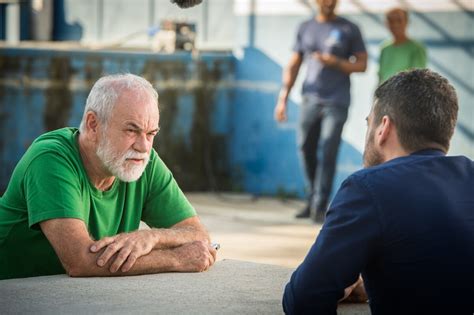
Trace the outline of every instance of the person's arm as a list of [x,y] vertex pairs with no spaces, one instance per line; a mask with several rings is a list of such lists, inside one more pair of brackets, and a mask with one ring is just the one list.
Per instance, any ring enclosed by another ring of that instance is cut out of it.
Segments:
[[149,254],[151,250],[174,248],[195,241],[200,241],[206,244],[210,243],[209,235],[200,222],[199,217],[195,216],[184,220],[167,229],[160,229],[140,230],[129,233],[123,233],[113,236],[104,238],[93,243],[90,248],[92,252],[97,253],[103,249],[102,253],[98,255],[97,262],[99,266],[104,266],[116,253],[117,255],[111,267],[111,271],[115,271],[122,267],[124,271],[129,270],[133,265],[138,257]]
[[284,311],[288,314],[308,313],[321,314],[336,314],[337,305],[339,300],[344,297],[345,290],[357,281],[360,274],[370,260],[377,247],[377,243],[381,234],[378,216],[371,195],[363,185],[362,185],[351,177],[345,181],[335,197],[327,214],[326,221],[317,239],[302,264],[296,269],[285,289],[283,300]]
[[302,54],[298,52],[294,52],[291,57],[289,63],[285,69],[283,73],[283,86],[279,94],[277,103],[275,109],[274,113],[275,119],[279,122],[286,121],[287,119],[286,113],[287,109],[287,102],[292,88],[295,82],[300,68],[303,60]]
[[360,52],[354,54],[354,58],[348,59],[343,59],[331,54],[322,54],[318,52],[313,54],[314,58],[318,59],[323,64],[343,72],[349,75],[350,74],[356,72],[365,72],[367,67],[367,62],[368,56],[366,52]]
[[[178,271],[198,272],[206,270],[215,262],[216,251],[205,241],[194,241],[174,248],[164,249],[153,249],[149,246],[143,246],[147,242],[140,241],[134,244],[131,251],[123,251],[124,247],[130,249],[130,245],[126,241],[127,246],[121,247],[122,251],[116,252],[102,267],[97,264],[98,257],[102,252],[95,253],[90,250],[94,242],[88,232],[84,222],[78,219],[66,219],[47,220],[39,223],[41,229],[53,247],[63,266],[69,276],[76,277],[94,276],[131,275]],[[126,271],[117,268],[117,258],[123,259],[125,263],[122,267],[131,267]],[[112,242],[106,248],[115,247]],[[137,234],[142,232],[137,230]]]

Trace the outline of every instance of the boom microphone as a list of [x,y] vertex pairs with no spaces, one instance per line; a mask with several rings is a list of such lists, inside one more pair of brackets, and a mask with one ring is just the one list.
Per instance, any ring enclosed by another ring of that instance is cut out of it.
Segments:
[[170,3],[175,3],[181,8],[189,8],[197,5],[201,3],[203,1],[201,0],[169,0],[172,2]]

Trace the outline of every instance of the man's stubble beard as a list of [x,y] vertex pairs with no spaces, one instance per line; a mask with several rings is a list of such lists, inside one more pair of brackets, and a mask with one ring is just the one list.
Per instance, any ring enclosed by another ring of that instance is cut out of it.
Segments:
[[375,149],[374,142],[374,138],[375,130],[371,130],[368,136],[363,155],[363,163],[365,168],[378,165],[383,163],[384,161],[382,154]]

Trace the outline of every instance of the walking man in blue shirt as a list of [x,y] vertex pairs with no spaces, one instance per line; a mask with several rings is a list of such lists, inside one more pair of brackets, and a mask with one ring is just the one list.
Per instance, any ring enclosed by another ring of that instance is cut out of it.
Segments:
[[403,72],[387,80],[376,90],[374,103],[368,118],[364,162],[366,168],[353,174],[345,180],[332,202],[320,234],[303,262],[295,271],[286,287],[282,305],[287,314],[336,314],[337,303],[344,295],[344,291],[362,275],[368,296],[372,314],[473,314],[474,307],[474,162],[465,156],[446,156],[457,119],[458,107],[456,92],[446,79],[431,71],[425,69]]
[[[287,102],[291,90],[297,77],[301,64],[306,60],[308,68],[302,91],[303,97],[299,122],[298,143],[306,176],[309,183],[310,190],[306,207],[295,216],[299,218],[307,218],[311,216],[313,220],[319,223],[323,222],[331,191],[342,130],[347,117],[348,108],[350,104],[350,74],[354,72],[365,72],[367,64],[367,54],[359,28],[349,21],[335,14],[336,0],[316,0],[319,10],[317,16],[301,24],[299,28],[293,54],[288,65],[283,74],[283,86],[275,110],[275,119],[280,122],[286,121]],[[317,155],[318,146],[321,151],[321,158],[318,162]]]

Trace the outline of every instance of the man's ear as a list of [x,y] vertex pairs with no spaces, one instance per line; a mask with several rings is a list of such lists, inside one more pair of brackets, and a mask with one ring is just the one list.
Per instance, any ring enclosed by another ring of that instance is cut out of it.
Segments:
[[386,115],[382,117],[382,119],[381,123],[377,129],[377,143],[380,147],[381,146],[386,143],[387,140],[393,135],[394,129],[394,125],[389,116]]
[[94,112],[90,111],[86,113],[85,122],[85,126],[88,134],[94,139],[96,139],[99,131],[98,129],[99,127],[99,122],[97,116]]

